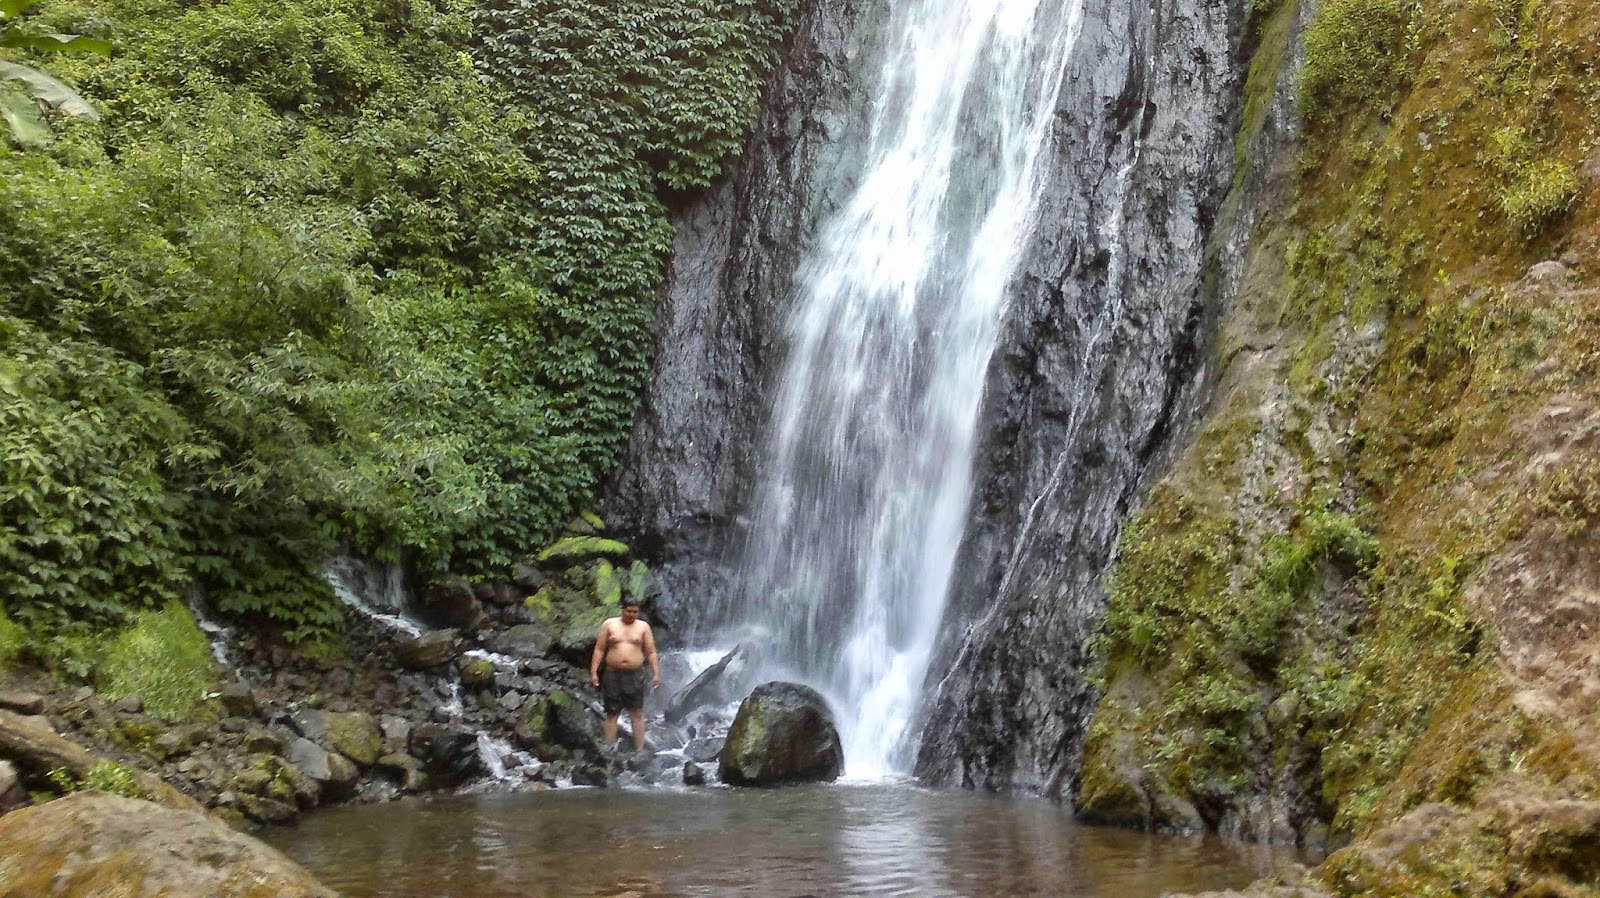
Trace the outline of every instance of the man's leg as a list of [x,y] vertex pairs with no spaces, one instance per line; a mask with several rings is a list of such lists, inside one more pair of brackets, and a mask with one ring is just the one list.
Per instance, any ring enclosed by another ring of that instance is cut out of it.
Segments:
[[606,716],[603,728],[604,742],[604,746],[608,750],[614,747],[616,741],[620,711],[611,713]]
[[643,708],[636,708],[629,711],[632,728],[633,740],[636,751],[642,751],[645,746],[645,721]]

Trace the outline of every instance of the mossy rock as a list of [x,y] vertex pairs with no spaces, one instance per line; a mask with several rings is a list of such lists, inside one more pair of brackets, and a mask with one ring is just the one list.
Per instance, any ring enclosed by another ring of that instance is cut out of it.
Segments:
[[330,712],[326,714],[327,730],[324,740],[328,748],[343,755],[364,768],[371,767],[382,753],[382,735],[379,726],[370,715],[359,712],[342,713]]
[[558,690],[528,703],[515,732],[520,745],[545,760],[554,760],[565,756],[568,750],[597,751],[602,740],[601,720],[585,702],[569,690]]
[[540,563],[548,565],[554,562],[569,562],[573,560],[604,556],[626,557],[629,553],[629,547],[620,541],[598,536],[569,536],[559,540],[539,553],[537,557]]
[[796,683],[773,682],[759,685],[741,705],[725,742],[719,763],[721,777],[724,783],[739,786],[773,786],[793,783],[834,781],[843,771],[843,751],[833,717],[822,696],[813,689]]
[[632,564],[627,575],[626,593],[629,598],[642,603],[660,594],[660,586],[654,575],[643,561],[636,560]]
[[592,585],[592,595],[596,604],[604,606],[619,606],[622,600],[623,588],[623,581],[614,567],[609,561],[602,560],[594,566],[591,573]]
[[558,637],[554,649],[555,653],[570,664],[584,668],[589,664],[601,625],[608,619],[621,615],[620,603],[591,608],[571,618]]
[[493,684],[496,671],[494,663],[486,658],[463,658],[459,663],[459,675],[462,686],[471,689],[483,688]]

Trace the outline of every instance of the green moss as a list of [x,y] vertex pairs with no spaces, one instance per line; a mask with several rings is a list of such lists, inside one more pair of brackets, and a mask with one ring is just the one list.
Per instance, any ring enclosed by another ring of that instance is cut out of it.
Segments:
[[608,606],[619,606],[622,598],[623,582],[611,562],[602,560],[595,565],[592,574],[592,594],[597,604]]
[[1310,120],[1326,119],[1342,113],[1388,107],[1394,93],[1411,72],[1407,34],[1422,5],[1414,0],[1325,0],[1305,37],[1306,61],[1301,74],[1300,86],[1302,111]]
[[217,673],[206,636],[198,627],[189,611],[178,603],[169,603],[164,609],[140,614],[134,626],[117,635],[109,644],[97,672],[103,682],[103,693],[112,698],[136,694],[143,698],[148,714],[171,720],[183,720],[197,707],[216,683]]
[[571,536],[563,538],[541,551],[537,556],[539,563],[587,558],[599,555],[618,556],[626,556],[629,552],[628,546],[620,541],[596,536]]

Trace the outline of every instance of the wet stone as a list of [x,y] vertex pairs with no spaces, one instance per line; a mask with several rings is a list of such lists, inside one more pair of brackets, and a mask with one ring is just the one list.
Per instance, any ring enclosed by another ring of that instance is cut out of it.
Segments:
[[45,701],[42,696],[32,693],[14,692],[0,692],[0,709],[10,710],[20,714],[31,716],[42,714],[44,710]]
[[144,701],[141,696],[135,694],[122,697],[111,704],[111,709],[116,712],[127,714],[138,714],[143,712],[144,706]]

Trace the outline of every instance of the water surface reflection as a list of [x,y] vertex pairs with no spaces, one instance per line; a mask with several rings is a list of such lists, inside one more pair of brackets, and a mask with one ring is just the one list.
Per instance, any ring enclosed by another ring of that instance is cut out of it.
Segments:
[[1062,807],[1041,801],[876,785],[790,788],[781,790],[596,791],[448,798],[323,811],[309,816],[298,827],[269,832],[268,839],[350,898],[562,898],[627,895],[631,898],[914,896],[918,898],[1140,898],[1166,892],[1239,887],[1293,857],[1267,849],[1077,826]]

